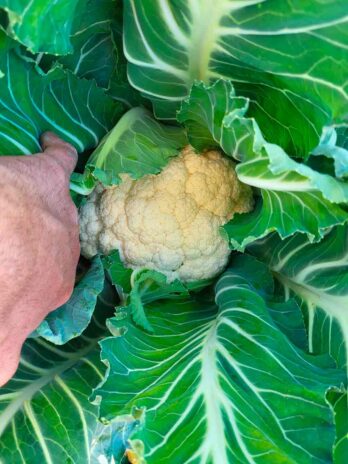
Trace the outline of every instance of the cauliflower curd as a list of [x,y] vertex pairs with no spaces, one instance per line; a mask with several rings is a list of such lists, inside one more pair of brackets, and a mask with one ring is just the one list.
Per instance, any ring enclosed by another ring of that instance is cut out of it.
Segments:
[[186,146],[180,155],[172,159],[159,175],[147,175],[138,180],[133,180],[127,175],[122,175],[122,184],[106,188],[100,185],[96,188],[80,211],[80,234],[82,255],[91,257],[98,253],[107,254],[117,248],[125,265],[133,269],[144,268],[153,269],[163,273],[171,280],[178,278],[184,282],[210,278],[221,272],[227,263],[230,251],[227,240],[221,234],[220,227],[230,220],[235,212],[241,213],[251,211],[253,204],[251,188],[243,184],[237,179],[234,163],[215,150],[197,156],[192,147]]

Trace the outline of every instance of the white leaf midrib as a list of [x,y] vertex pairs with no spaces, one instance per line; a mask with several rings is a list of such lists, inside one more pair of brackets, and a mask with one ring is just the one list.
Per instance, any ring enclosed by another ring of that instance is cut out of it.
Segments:
[[206,443],[203,449],[205,460],[202,462],[209,462],[210,458],[215,463],[229,463],[226,451],[226,442],[224,426],[222,415],[222,407],[218,394],[221,388],[219,381],[219,373],[217,367],[217,344],[218,346],[216,321],[214,321],[206,336],[201,353],[201,392],[203,396],[206,411],[207,421],[207,430],[204,442]]
[[197,0],[191,0],[189,3],[192,14],[191,33],[188,50],[189,60],[189,82],[192,83],[195,79],[209,82],[209,62],[218,37],[218,27],[222,18],[226,13],[226,8],[230,6],[230,2],[225,0],[214,0],[216,1],[206,0],[197,2]]
[[299,281],[295,278],[291,278],[278,272],[276,274],[277,279],[281,282],[284,287],[287,287],[300,297],[307,305],[309,312],[309,320],[311,323],[308,336],[311,341],[313,339],[313,335],[314,323],[313,325],[314,312],[318,309],[320,309],[326,313],[328,317],[335,320],[340,327],[345,347],[346,369],[347,379],[348,381],[348,295],[334,295],[323,292],[320,292],[320,289]]
[[60,375],[73,366],[79,361],[79,359],[89,352],[95,345],[95,343],[83,351],[76,353],[76,357],[70,360],[63,362],[60,366],[53,369],[47,370],[46,375],[40,377],[36,380],[20,390],[15,400],[10,403],[0,414],[0,438],[7,428],[7,427],[18,411],[21,410],[26,402],[30,402],[34,395],[42,389],[46,385],[50,383],[55,377]]
[[51,381],[52,381],[54,377],[70,367],[76,363],[69,360],[65,365],[47,372],[47,374],[45,377],[41,377],[24,388],[21,391],[14,401],[11,402],[0,414],[0,438],[10,422],[15,415],[23,406],[26,402],[30,401],[35,394],[43,387]]

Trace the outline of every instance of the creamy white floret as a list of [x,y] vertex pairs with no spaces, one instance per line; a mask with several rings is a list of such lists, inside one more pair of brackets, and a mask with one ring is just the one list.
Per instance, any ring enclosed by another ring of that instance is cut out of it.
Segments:
[[104,189],[101,185],[94,191],[80,211],[80,234],[82,254],[87,257],[91,257],[98,253],[106,254],[117,248],[125,265],[134,269],[143,268],[154,269],[167,275],[170,280],[177,278],[184,282],[210,278],[222,271],[226,264],[230,253],[228,243],[221,233],[220,227],[230,220],[235,212],[249,212],[253,206],[252,190],[239,181],[236,175],[234,163],[215,150],[208,151],[198,156],[191,147],[186,147],[179,156],[172,159],[159,175],[147,175],[137,181],[133,180],[127,175],[122,175],[122,184]]

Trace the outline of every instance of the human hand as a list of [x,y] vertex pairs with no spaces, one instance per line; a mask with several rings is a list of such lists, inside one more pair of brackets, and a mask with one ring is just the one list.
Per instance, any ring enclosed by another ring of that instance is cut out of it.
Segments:
[[48,313],[66,302],[72,293],[79,253],[78,213],[69,195],[69,179],[77,160],[77,154],[74,148],[51,133],[45,133],[41,139],[44,152],[30,156],[0,157],[0,345],[0,386],[12,377],[18,365],[21,348],[26,338],[40,323]]

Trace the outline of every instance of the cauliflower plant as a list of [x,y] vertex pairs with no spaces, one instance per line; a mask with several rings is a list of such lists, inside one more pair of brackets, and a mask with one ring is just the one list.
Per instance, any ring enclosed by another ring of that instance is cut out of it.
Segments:
[[133,180],[127,175],[122,175],[122,184],[106,188],[100,185],[96,188],[80,211],[81,249],[84,256],[91,257],[99,252],[106,254],[117,248],[125,266],[135,269],[144,268],[153,269],[163,273],[171,280],[178,278],[184,282],[210,278],[222,271],[226,264],[230,253],[228,243],[221,233],[220,227],[232,218],[235,212],[241,213],[250,211],[253,205],[252,188],[241,183],[236,176],[234,163],[217,151],[207,151],[200,155],[196,154],[192,147],[188,146],[181,151],[180,155],[172,159],[159,175],[147,175],[138,180]]

